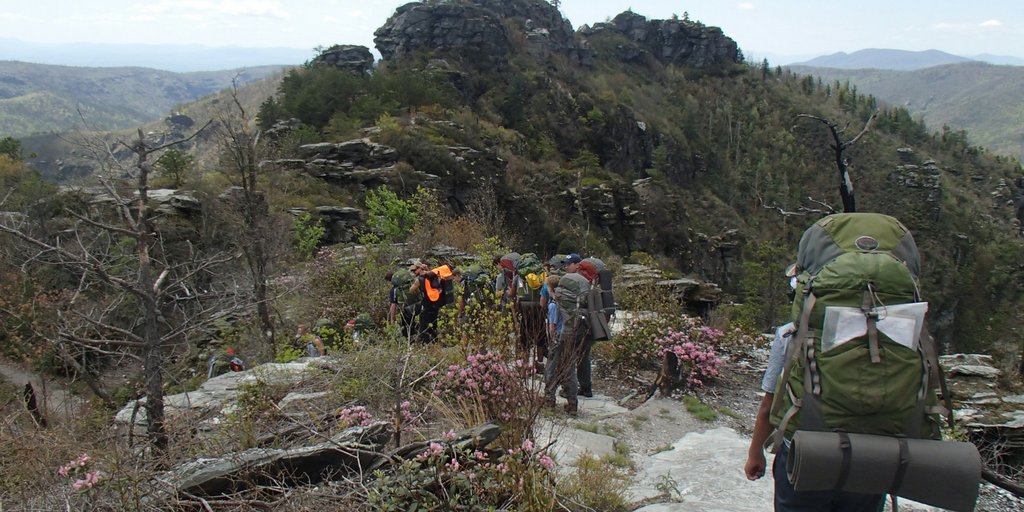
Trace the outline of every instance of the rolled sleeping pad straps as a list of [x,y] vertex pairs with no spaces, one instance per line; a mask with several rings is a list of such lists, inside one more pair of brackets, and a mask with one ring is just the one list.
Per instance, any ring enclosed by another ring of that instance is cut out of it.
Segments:
[[869,494],[891,494],[929,505],[957,512],[970,512],[974,510],[981,480],[981,459],[976,447],[971,443],[835,432],[797,431],[793,438],[786,469],[789,479],[797,491],[838,490]]

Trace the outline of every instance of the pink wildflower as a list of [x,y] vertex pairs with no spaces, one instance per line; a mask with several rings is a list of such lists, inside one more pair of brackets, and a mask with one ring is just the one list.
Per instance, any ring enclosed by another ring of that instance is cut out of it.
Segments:
[[534,449],[534,446],[531,440],[527,438],[523,441],[522,446],[523,451],[532,453]]

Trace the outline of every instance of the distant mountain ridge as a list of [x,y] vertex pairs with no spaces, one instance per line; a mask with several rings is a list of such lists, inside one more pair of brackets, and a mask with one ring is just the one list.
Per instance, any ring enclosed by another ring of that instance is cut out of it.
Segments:
[[204,97],[231,86],[233,79],[242,85],[284,71],[284,66],[266,66],[216,71],[180,73],[137,67],[98,68],[59,66],[0,60],[0,136],[22,137],[36,133],[63,132],[86,128],[93,130],[113,130],[137,126],[160,119],[177,106]]
[[864,49],[852,53],[838,52],[830,55],[820,56],[805,62],[791,64],[791,66],[804,66],[846,69],[875,69],[898,70],[913,70],[948,64],[953,64],[974,61],[972,59],[951,54],[937,50],[912,51],[889,49]]
[[114,44],[92,43],[37,43],[12,39],[0,38],[0,55],[3,59],[54,65],[93,67],[145,67],[177,72],[214,71],[247,67],[258,67],[268,65],[288,66],[301,64],[315,56],[315,50],[277,47],[257,48],[231,46],[223,47],[214,47],[199,45]]
[[915,116],[921,116],[932,131],[940,131],[945,124],[955,131],[967,130],[970,142],[1000,154],[1012,156],[1024,161],[1024,125],[1020,121],[1020,106],[1024,104],[1024,66],[996,65],[974,61],[908,71],[876,69],[846,69],[803,66],[787,66],[791,71],[804,75],[818,76],[826,83],[849,81],[859,92],[872,95],[886,103],[905,107]]

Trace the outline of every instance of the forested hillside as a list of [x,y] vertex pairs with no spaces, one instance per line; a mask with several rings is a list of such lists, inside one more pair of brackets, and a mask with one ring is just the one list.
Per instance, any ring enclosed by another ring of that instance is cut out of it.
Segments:
[[[926,256],[924,292],[931,302],[930,318],[946,347],[1018,346],[1016,304],[1019,286],[1019,161],[991,155],[960,132],[936,129],[917,120],[907,107],[886,105],[845,82],[835,83],[743,62],[738,47],[718,29],[687,20],[649,20],[629,12],[576,33],[547,3],[527,1],[505,4],[482,0],[471,4],[412,5],[399,11],[376,35],[384,59],[371,74],[366,66],[367,49],[340,46],[286,75],[276,95],[263,101],[258,124],[275,143],[273,157],[290,165],[305,158],[296,182],[274,198],[277,212],[304,205],[361,208],[366,189],[384,184],[406,198],[421,184],[435,191],[449,214],[460,215],[486,208],[496,236],[519,241],[541,254],[578,250],[627,258],[648,255],[673,270],[716,283],[744,306],[751,323],[763,329],[782,319],[781,308],[764,299],[778,284],[774,278],[792,257],[800,232],[822,214],[841,210],[832,140],[825,124],[797,116],[804,113],[834,122],[849,140],[866,127],[866,134],[846,150],[857,192],[857,210],[886,212],[900,218],[918,237]],[[299,150],[300,144],[344,141],[365,136],[395,150],[399,163],[381,174],[336,172]],[[216,176],[217,159],[208,157],[220,144],[209,129],[185,147],[208,176]],[[475,20],[452,30],[425,35],[407,29],[411,19]],[[199,126],[204,119],[220,120],[209,105],[234,106],[229,96],[189,113]],[[338,58],[344,51],[354,51],[354,59]],[[500,17],[471,18],[482,11]]]
[[848,83],[862,94],[870,94],[889,104],[905,107],[915,118],[922,118],[931,131],[943,132],[946,137],[967,138],[969,143],[996,154],[1024,158],[1024,125],[1020,122],[1024,100],[1024,67],[969,62],[957,64],[950,64],[909,71],[873,69],[838,69],[825,67],[789,66],[793,72],[820,77],[824,83]]
[[[887,106],[844,82],[838,85],[773,69],[690,53],[697,65],[672,62],[670,43],[635,37],[666,25],[626,13],[583,34],[591,53],[580,52],[568,38],[562,51],[538,50],[539,42],[514,35],[524,30],[516,17],[509,18],[508,63],[476,57],[476,46],[429,53],[416,39],[401,40],[402,12],[378,32],[378,45],[398,39],[398,54],[385,53],[385,61],[372,76],[357,76],[333,67],[313,66],[288,73],[277,98],[266,103],[260,113],[262,127],[293,116],[325,140],[341,141],[359,135],[358,129],[384,117],[389,121],[374,138],[395,147],[410,168],[441,177],[438,190],[453,211],[464,211],[475,193],[496,204],[517,236],[539,252],[552,253],[576,248],[598,254],[648,254],[668,260],[679,271],[719,283],[740,300],[756,303],[792,255],[800,232],[823,213],[840,210],[837,172],[826,126],[796,116],[808,113],[834,121],[852,139],[878,110],[867,134],[847,151],[857,189],[858,210],[891,213],[912,228],[926,252],[925,295],[932,301],[931,318],[946,345],[967,348],[1002,340],[1016,347],[1014,306],[1021,279],[1013,259],[1019,254],[1018,195],[1019,162],[991,156],[956,134],[937,132],[916,120],[905,106]],[[467,146],[502,158],[495,168],[475,168],[451,158],[445,146]],[[401,195],[410,193],[414,178],[390,183]],[[676,21],[691,31],[707,27]],[[551,22],[551,40],[560,34]],[[762,319],[763,327],[778,319]]]
[[59,133],[81,130],[114,130],[135,127],[164,117],[174,108],[230,87],[235,80],[239,85],[261,79],[284,70],[283,66],[265,66],[221,71],[178,73],[137,67],[94,68],[48,65],[11,61],[0,61],[0,135],[18,137],[44,133]]

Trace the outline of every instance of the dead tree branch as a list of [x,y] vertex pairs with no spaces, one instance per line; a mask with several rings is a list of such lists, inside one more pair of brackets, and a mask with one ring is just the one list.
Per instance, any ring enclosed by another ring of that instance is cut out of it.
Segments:
[[845,128],[840,128],[838,124],[825,118],[808,114],[797,114],[796,119],[811,119],[825,124],[828,128],[833,140],[829,147],[834,150],[836,168],[839,174],[839,191],[843,204],[844,212],[856,212],[854,188],[849,173],[849,160],[845,154],[845,151],[867,133],[871,124],[878,116],[877,109],[867,120],[862,130],[854,137],[846,141],[842,141],[842,134]]

